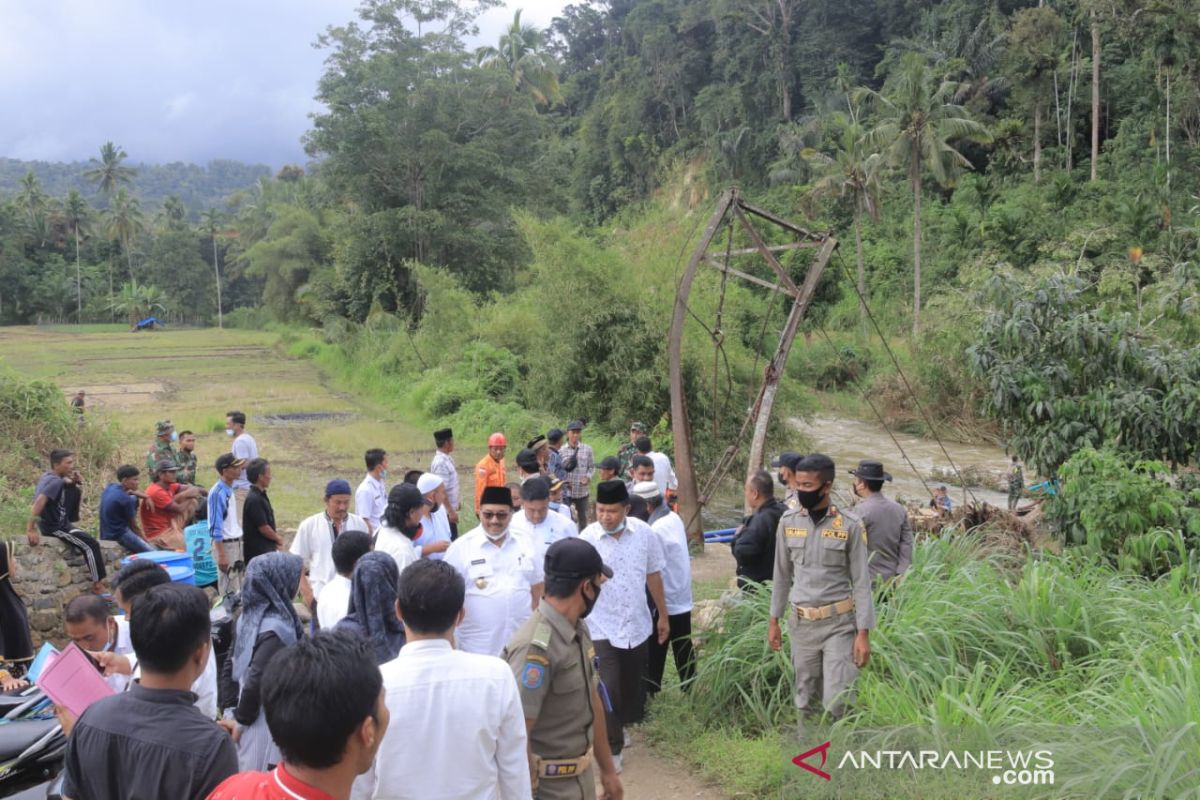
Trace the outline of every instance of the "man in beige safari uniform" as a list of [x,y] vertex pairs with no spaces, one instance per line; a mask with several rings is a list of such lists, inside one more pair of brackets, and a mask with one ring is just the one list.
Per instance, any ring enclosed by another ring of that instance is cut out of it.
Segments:
[[875,626],[866,533],[858,519],[834,507],[829,499],[835,474],[834,462],[827,456],[813,453],[797,461],[791,481],[801,508],[784,514],[778,526],[768,637],[769,646],[776,651],[783,645],[779,620],[786,618],[795,673],[795,704],[805,718],[817,716],[822,708],[835,719],[843,715],[852,697],[851,688],[860,668],[866,666],[870,653],[868,631]]

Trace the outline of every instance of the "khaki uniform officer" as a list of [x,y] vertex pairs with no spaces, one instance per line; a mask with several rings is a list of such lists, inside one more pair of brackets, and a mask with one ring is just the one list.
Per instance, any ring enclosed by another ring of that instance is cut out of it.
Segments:
[[787,619],[795,678],[795,704],[806,717],[818,714],[821,706],[834,718],[841,717],[851,696],[850,690],[860,668],[866,665],[870,652],[867,632],[876,625],[868,565],[867,536],[860,521],[830,504],[830,494],[834,477],[834,462],[826,456],[813,453],[796,463],[792,480],[801,509],[785,513],[779,522],[773,578],[768,643],[776,651],[783,645],[779,619]]
[[575,537],[554,542],[545,552],[545,593],[538,607],[514,635],[502,654],[516,676],[528,732],[530,766],[534,796],[538,800],[595,800],[595,767],[599,770],[604,800],[620,800],[624,795],[607,740],[604,709],[599,692],[598,660],[584,619],[595,604],[602,584],[612,574],[593,545]]

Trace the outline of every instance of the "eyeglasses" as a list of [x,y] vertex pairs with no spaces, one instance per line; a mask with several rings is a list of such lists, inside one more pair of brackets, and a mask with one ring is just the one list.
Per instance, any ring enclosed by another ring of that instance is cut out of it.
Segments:
[[493,512],[489,511],[482,511],[480,514],[481,519],[490,520],[503,520],[509,518],[512,512],[504,511]]

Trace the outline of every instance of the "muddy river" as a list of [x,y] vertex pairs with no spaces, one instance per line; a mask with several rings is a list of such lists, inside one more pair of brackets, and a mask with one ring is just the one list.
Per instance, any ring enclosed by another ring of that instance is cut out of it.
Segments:
[[[943,440],[949,459],[934,439],[895,432],[895,437],[920,474],[916,473],[906,462],[885,429],[870,422],[827,416],[819,416],[808,420],[794,419],[790,421],[794,428],[808,438],[814,451],[828,454],[837,464],[838,474],[835,486],[835,502],[851,505],[850,478],[846,471],[863,459],[879,460],[893,477],[893,482],[885,486],[885,494],[898,500],[927,502],[929,497],[922,483],[922,477],[931,489],[945,483],[955,504],[973,499],[1004,507],[1007,500],[1006,493],[999,490],[998,483],[1008,468],[1009,458],[1000,448],[984,444],[965,444]],[[727,478],[704,512],[705,528],[709,530],[737,525],[740,520],[742,498],[740,480]],[[992,482],[994,488],[972,485],[969,496],[949,478],[942,479],[931,476],[953,474],[950,459],[961,471],[981,475]]]

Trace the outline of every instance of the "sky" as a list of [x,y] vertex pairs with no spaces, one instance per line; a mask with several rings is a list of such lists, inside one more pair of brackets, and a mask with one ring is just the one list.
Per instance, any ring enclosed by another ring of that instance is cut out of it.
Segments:
[[[306,161],[300,141],[318,104],[312,99],[326,53],[311,46],[320,32],[355,19],[355,0],[0,0],[0,156],[27,160],[72,161],[91,159],[109,139],[126,149],[131,163],[195,162],[224,158],[278,166]],[[480,37],[469,44],[494,43],[520,7],[523,21],[545,27],[567,0],[509,0],[505,7],[492,9],[479,19]]]

